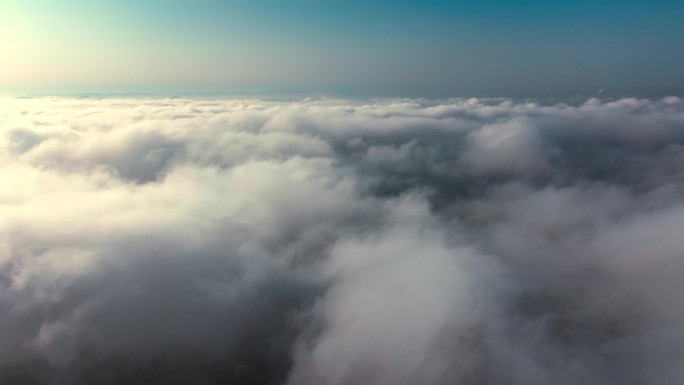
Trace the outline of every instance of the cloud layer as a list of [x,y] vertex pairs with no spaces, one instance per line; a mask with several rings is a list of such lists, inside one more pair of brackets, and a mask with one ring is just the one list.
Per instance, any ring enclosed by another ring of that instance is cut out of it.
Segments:
[[266,101],[260,100],[141,100],[5,99],[0,108],[0,382],[4,384],[236,384],[235,366],[246,364],[250,382],[294,385],[527,384],[674,384],[684,376],[684,308],[679,306],[684,285],[684,101],[671,97],[660,100],[587,100],[580,103],[494,99],[423,100],[419,99]]

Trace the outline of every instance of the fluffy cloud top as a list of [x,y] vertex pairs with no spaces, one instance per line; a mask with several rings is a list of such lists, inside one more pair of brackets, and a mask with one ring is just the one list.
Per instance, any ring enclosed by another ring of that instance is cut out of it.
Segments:
[[[684,376],[684,308],[678,306],[684,286],[684,172],[684,103],[677,97],[658,100],[589,100],[580,104],[503,100],[309,100],[281,102],[257,100],[129,100],[7,99],[0,104],[0,384],[224,384],[245,382],[296,385],[525,384],[675,384]],[[234,370],[240,364],[248,365],[237,379]]]

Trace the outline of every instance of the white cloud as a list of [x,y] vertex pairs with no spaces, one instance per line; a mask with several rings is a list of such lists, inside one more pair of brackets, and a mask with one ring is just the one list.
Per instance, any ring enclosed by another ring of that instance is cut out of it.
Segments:
[[516,118],[503,123],[497,123],[485,125],[480,129],[471,133],[469,137],[471,147],[464,155],[464,161],[477,173],[504,173],[508,172],[533,173],[547,167],[543,152],[543,147],[532,123],[527,119]]
[[7,99],[0,102],[0,383],[90,384],[92,374],[107,383],[184,381],[233,381],[233,366],[245,362],[266,381],[295,384],[444,384],[449,383],[672,384],[684,373],[683,313],[676,305],[682,285],[684,247],[676,230],[683,224],[684,106],[677,97],[658,100],[590,100],[580,104],[481,99],[432,101],[405,99],[359,101],[327,99],[282,102],[258,100]]

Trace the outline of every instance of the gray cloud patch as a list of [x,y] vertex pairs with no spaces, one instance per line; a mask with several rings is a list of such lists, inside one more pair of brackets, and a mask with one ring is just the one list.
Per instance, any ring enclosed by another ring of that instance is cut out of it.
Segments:
[[679,304],[684,286],[684,242],[680,234],[684,219],[684,103],[674,96],[660,100],[590,100],[572,104],[498,99],[429,101],[420,99],[261,101],[11,99],[3,101],[0,117],[0,384],[236,384],[235,367],[253,383],[342,385],[351,384],[674,384],[684,376],[684,310]]

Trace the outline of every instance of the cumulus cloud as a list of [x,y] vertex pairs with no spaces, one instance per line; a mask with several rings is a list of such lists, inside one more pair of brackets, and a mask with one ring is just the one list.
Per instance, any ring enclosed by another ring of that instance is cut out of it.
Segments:
[[684,311],[678,304],[684,285],[684,244],[678,232],[684,221],[684,104],[677,96],[656,100],[519,101],[504,99],[388,99],[366,100],[311,99],[296,101],[147,99],[6,99],[0,106],[0,382],[4,384],[221,384],[245,382],[294,385],[399,384],[674,384],[684,375]]
[[530,174],[545,167],[546,163],[539,137],[531,123],[525,119],[515,118],[503,123],[497,123],[486,125],[470,134],[470,145],[468,151],[464,155],[465,164],[470,165],[474,172],[482,174],[493,173],[517,173]]

